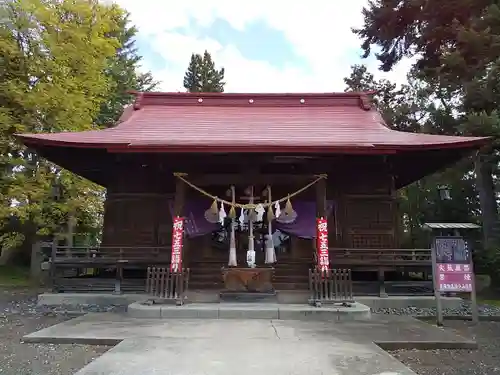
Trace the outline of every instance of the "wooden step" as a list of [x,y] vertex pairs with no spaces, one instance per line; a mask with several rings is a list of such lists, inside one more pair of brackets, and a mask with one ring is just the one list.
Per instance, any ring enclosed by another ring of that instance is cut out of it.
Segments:
[[273,286],[275,290],[308,290],[309,287],[307,282],[303,283],[302,282],[290,283],[273,282]]
[[209,282],[190,282],[189,285],[189,290],[201,290],[205,289],[220,290],[224,288],[224,286],[222,282],[221,283]]
[[244,303],[253,302],[277,302],[276,293],[271,293],[249,292],[238,292],[222,291],[220,294],[221,302],[240,302]]
[[308,275],[283,275],[277,276],[276,274],[273,278],[273,282],[293,282],[291,283],[299,282],[303,282],[308,283],[309,280]]
[[275,268],[274,272],[275,274],[278,273],[301,273],[308,274],[309,270],[310,269],[306,267],[304,268]]

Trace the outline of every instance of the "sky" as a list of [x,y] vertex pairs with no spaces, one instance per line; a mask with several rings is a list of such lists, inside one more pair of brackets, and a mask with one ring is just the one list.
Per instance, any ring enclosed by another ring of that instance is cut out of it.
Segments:
[[336,1],[332,0],[283,1],[273,0],[193,0],[177,1],[155,0],[114,0],[121,6],[131,13],[130,20],[139,30],[136,41],[139,54],[143,56],[142,69],[151,71],[156,79],[161,82],[159,89],[163,91],[183,91],[183,77],[192,53],[210,52],[218,68],[225,67],[225,92],[321,92],[344,91],[345,85],[342,78],[349,75],[351,64],[366,64],[371,72],[379,78],[386,78],[399,84],[404,83],[411,62],[407,60],[401,62],[391,73],[378,72],[378,63],[374,57],[362,59],[361,41],[351,32],[351,28],[362,25],[361,9],[369,2],[365,0]]

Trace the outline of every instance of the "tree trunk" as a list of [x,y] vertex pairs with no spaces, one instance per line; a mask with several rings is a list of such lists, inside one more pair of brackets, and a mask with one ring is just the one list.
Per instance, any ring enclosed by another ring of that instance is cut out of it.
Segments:
[[492,173],[494,166],[488,155],[479,155],[476,161],[476,166],[475,170],[476,176],[476,187],[478,192],[482,217],[483,229],[484,247],[486,248],[494,244],[497,236],[495,231],[498,212],[496,195]]
[[20,248],[16,247],[15,248],[3,249],[0,250],[0,266],[5,266],[11,263],[11,261],[17,253],[18,251],[19,253],[19,249]]

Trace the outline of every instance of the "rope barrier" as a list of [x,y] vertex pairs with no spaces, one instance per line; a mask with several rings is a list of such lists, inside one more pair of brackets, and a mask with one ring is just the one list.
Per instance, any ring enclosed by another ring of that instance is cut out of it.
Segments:
[[184,173],[174,173],[174,176],[182,181],[195,190],[211,199],[228,206],[237,208],[248,209],[255,209],[259,204],[265,208],[266,208],[277,203],[282,203],[306,190],[321,180],[327,178],[327,175],[325,174],[318,175],[316,179],[294,192],[286,196],[275,201],[271,202],[256,204],[247,204],[232,202],[218,197],[211,194],[205,190],[195,185],[185,178],[188,175]]

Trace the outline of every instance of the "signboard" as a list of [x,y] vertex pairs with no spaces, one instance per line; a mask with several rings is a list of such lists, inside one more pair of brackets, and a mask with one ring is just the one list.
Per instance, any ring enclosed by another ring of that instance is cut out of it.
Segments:
[[328,239],[328,226],[327,219],[323,218],[317,218],[316,232],[317,248],[318,266],[320,270],[324,271],[329,269],[329,262]]
[[183,244],[184,224],[184,219],[178,216],[173,218],[172,240],[171,259],[171,265],[170,270],[174,272],[179,272],[182,268],[182,248]]
[[437,308],[437,315],[438,325],[442,325],[443,321],[443,314],[441,306],[441,293],[457,292],[470,293],[472,306],[472,318],[474,322],[478,322],[478,316],[472,258],[471,252],[466,242],[462,237],[450,236],[435,237],[432,249],[432,263],[434,287],[434,293],[436,298]]
[[471,264],[472,260],[471,253],[465,241],[462,237],[454,237],[450,236],[448,237],[436,237],[434,240],[434,248],[436,256],[436,262],[446,264]]
[[472,292],[472,287],[473,274],[471,253],[464,239],[460,237],[436,237],[434,243],[435,258],[434,271],[436,278],[436,283],[437,287],[440,292]]
[[436,273],[438,289],[441,292],[472,292],[472,270],[469,265],[455,264],[448,264],[438,263],[436,269]]

